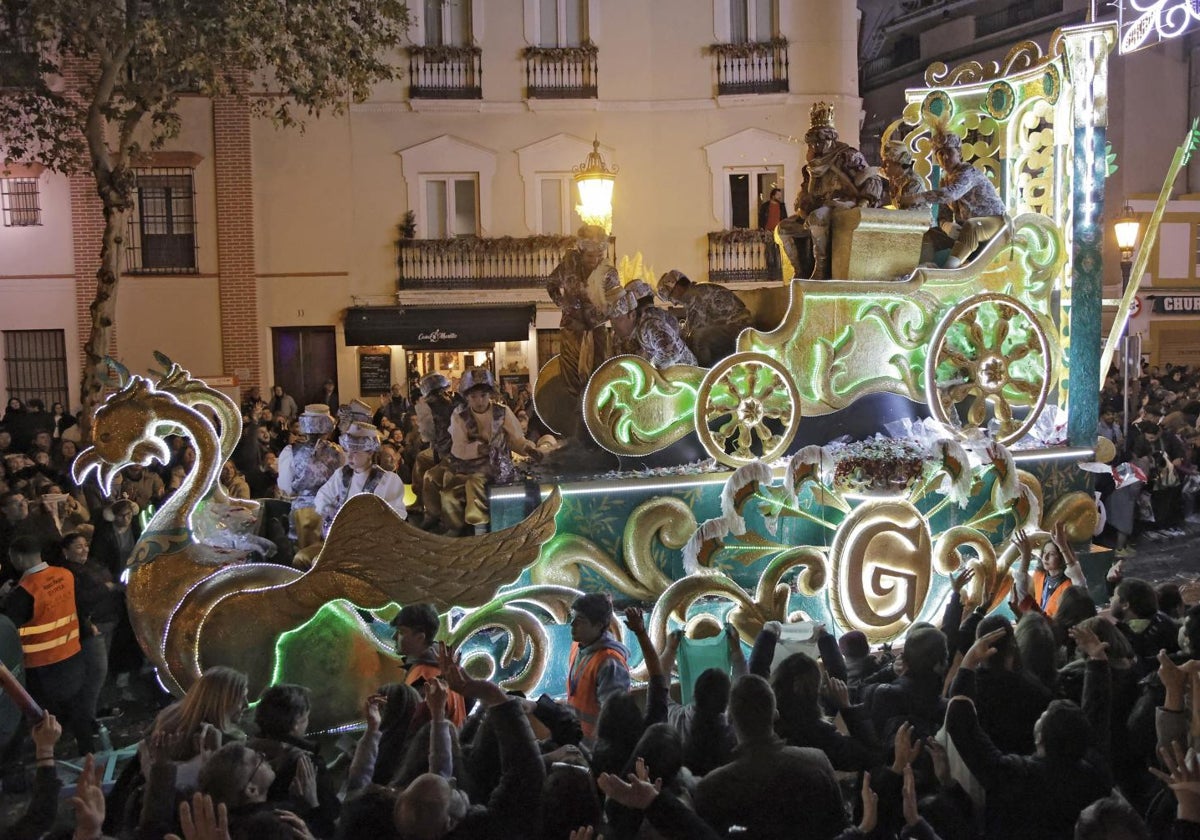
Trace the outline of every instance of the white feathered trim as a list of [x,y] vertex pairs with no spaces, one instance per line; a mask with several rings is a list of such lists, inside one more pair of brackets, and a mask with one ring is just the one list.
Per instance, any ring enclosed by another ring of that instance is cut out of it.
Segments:
[[760,486],[769,486],[772,480],[772,473],[770,467],[762,461],[754,461],[735,470],[727,480],[722,491],[721,502],[722,514],[724,518],[730,521],[731,531],[736,535],[745,534],[745,524],[742,512],[747,501]]
[[810,445],[803,448],[792,457],[786,470],[784,486],[790,496],[795,497],[805,482],[810,479],[821,482],[824,463],[828,460],[822,446]]
[[988,455],[996,472],[996,481],[999,487],[997,498],[1002,504],[1007,503],[1015,499],[1021,485],[1018,477],[1016,465],[1008,448],[999,443],[993,443],[988,450]]
[[[731,523],[727,517],[719,517],[705,521],[699,526],[682,549],[683,566],[686,574],[695,574],[707,566],[707,559],[717,548],[716,544],[722,542],[725,537],[731,533]],[[740,533],[744,533],[744,522],[743,529]]]
[[946,494],[963,509],[970,500],[970,494],[973,481],[973,473],[969,456],[965,448],[954,439],[947,438],[936,442],[935,449],[940,464],[940,468],[949,481],[943,483],[940,491]]

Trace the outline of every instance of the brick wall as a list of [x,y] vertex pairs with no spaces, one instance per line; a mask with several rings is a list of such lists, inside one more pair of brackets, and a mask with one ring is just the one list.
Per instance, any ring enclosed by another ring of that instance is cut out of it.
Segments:
[[[90,306],[94,299],[96,287],[96,273],[99,267],[104,225],[102,206],[90,168],[85,167],[69,176],[72,236],[74,256],[76,319],[81,366],[83,362],[83,349],[89,338],[91,330]],[[85,87],[89,70],[88,65],[78,59],[68,58],[63,63],[65,90],[69,92]],[[116,355],[116,329],[111,334],[109,353]],[[76,398],[76,383],[72,383],[72,400]]]
[[218,97],[213,103],[215,172],[222,353],[225,374],[237,376],[243,388],[263,384],[259,342],[257,284],[255,274],[255,257],[251,117],[248,102],[232,97]]

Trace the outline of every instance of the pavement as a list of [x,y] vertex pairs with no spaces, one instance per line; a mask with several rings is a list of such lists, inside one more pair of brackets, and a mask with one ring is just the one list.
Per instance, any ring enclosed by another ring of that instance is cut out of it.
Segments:
[[1177,533],[1151,532],[1142,534],[1131,544],[1137,552],[1124,559],[1123,568],[1125,576],[1142,578],[1155,583],[1174,582],[1181,585],[1200,581],[1200,522],[1189,522],[1177,529]]

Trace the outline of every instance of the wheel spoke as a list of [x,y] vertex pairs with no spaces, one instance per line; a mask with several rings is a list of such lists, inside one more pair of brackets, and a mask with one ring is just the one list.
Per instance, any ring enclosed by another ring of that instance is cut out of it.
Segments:
[[982,394],[977,394],[972,402],[970,409],[968,410],[967,421],[971,426],[981,426],[986,418],[987,401]]
[[945,394],[945,398],[951,404],[956,404],[960,402],[970,394],[978,389],[973,383],[963,383],[946,389]]
[[1003,345],[1009,334],[1010,330],[1010,319],[1014,313],[1010,309],[1008,316],[1004,318],[1004,310],[1009,309],[1006,307],[1001,307],[1001,313],[1002,317],[998,319],[995,327],[994,342],[992,346],[998,350],[1003,351]]
[[1008,401],[1002,393],[997,393],[994,397],[994,413],[1002,425],[1006,423],[1011,423],[1013,419],[1011,408]]
[[1032,337],[1024,342],[1015,345],[1004,353],[1010,364],[1025,358],[1031,353],[1040,351],[1040,347],[1036,341]]

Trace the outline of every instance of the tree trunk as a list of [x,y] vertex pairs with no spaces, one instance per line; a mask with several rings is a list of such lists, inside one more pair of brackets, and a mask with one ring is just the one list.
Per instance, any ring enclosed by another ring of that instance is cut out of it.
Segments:
[[84,442],[90,441],[93,418],[109,379],[108,355],[115,318],[120,265],[130,201],[129,193],[118,189],[120,180],[114,172],[104,176],[97,172],[99,192],[102,199],[105,222],[95,296],[90,306],[91,326],[89,337],[84,347],[84,364],[82,372],[80,398],[82,410],[81,423]]

